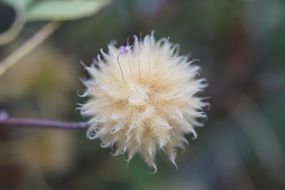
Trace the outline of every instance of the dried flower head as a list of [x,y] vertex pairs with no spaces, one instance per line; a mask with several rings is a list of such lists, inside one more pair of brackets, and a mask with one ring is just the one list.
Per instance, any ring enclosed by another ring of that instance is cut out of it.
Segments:
[[177,149],[183,148],[187,142],[185,135],[191,133],[196,137],[194,126],[199,126],[203,125],[196,119],[207,117],[201,108],[207,105],[197,94],[205,88],[206,84],[205,79],[195,79],[199,73],[199,67],[192,64],[195,60],[189,61],[188,57],[178,55],[178,46],[170,42],[166,37],[156,41],[153,34],[146,36],[141,40],[134,36],[134,42],[133,46],[123,46],[116,48],[113,42],[108,47],[108,54],[101,50],[103,60],[99,56],[92,66],[86,68],[92,78],[83,82],[87,88],[83,96],[89,96],[89,100],[80,107],[82,115],[90,117],[89,122],[90,126],[87,132],[87,137],[91,139],[99,138],[101,141],[101,148],[110,147],[114,149],[114,155],[123,154],[127,154],[127,160],[129,160],[137,153],[141,154],[148,165],[156,171],[156,166],[154,161],[157,150],[162,149],[168,156],[171,162],[176,165],[175,161]]

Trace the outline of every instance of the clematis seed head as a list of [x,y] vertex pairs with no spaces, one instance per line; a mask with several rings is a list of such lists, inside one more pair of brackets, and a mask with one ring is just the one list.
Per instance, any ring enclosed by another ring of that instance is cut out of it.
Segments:
[[101,51],[102,55],[102,60],[100,57],[90,66],[85,66],[91,78],[82,82],[87,86],[83,96],[89,97],[88,101],[84,104],[80,106],[81,114],[89,118],[89,127],[87,131],[87,137],[90,139],[100,139],[102,148],[111,147],[114,151],[114,155],[126,154],[128,162],[137,153],[143,157],[146,163],[156,171],[155,156],[159,150],[163,150],[168,156],[170,161],[176,166],[175,160],[178,149],[183,149],[188,142],[185,137],[186,134],[192,133],[194,138],[198,137],[195,130],[195,126],[203,126],[197,119],[206,117],[203,108],[209,104],[197,95],[207,86],[206,80],[197,78],[199,73],[200,67],[192,63],[196,60],[189,60],[189,57],[178,55],[178,46],[172,43],[166,38],[156,40],[153,33],[140,39],[135,35],[133,45],[121,46],[117,48],[114,43],[108,44],[108,52]]

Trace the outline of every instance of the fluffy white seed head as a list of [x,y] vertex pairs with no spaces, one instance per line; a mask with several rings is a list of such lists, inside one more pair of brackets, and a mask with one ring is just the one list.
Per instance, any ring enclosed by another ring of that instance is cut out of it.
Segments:
[[129,161],[137,152],[145,159],[146,163],[156,171],[155,158],[156,152],[161,148],[168,156],[170,161],[176,165],[175,161],[177,149],[182,148],[188,143],[184,135],[191,133],[196,137],[195,126],[201,126],[201,123],[196,119],[207,117],[202,109],[207,105],[197,94],[205,88],[206,84],[205,80],[196,78],[199,73],[199,67],[192,64],[195,61],[189,61],[188,57],[178,55],[178,47],[165,38],[155,41],[154,34],[145,36],[141,41],[135,35],[133,46],[122,46],[118,49],[112,42],[108,47],[108,53],[101,51],[102,57],[98,56],[98,59],[91,66],[86,68],[91,78],[83,82],[87,88],[83,95],[89,97],[88,101],[80,107],[82,115],[90,117],[89,124],[90,126],[87,132],[87,138],[92,139],[100,138],[102,148],[111,147],[114,151],[114,155],[126,154]]

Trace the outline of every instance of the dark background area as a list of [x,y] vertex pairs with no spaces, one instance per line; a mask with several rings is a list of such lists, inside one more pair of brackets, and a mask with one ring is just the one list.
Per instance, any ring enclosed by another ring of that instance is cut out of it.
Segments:
[[[198,138],[192,142],[191,136],[186,136],[190,143],[185,152],[181,152],[177,159],[178,169],[176,169],[161,152],[157,158],[158,172],[154,175],[149,174],[149,169],[138,155],[128,164],[123,156],[111,157],[109,149],[102,149],[98,140],[91,141],[85,138],[85,130],[68,130],[17,128],[0,128],[0,189],[49,189],[72,190],[83,189],[126,190],[130,189],[155,190],[189,190],[206,190],[285,189],[285,157],[284,153],[285,139],[285,50],[285,1],[280,0],[129,0],[116,0],[95,15],[74,21],[64,22],[56,32],[44,43],[22,59],[16,65],[0,76],[0,109],[7,111],[11,115],[17,117],[48,118],[53,119],[79,121],[85,120],[75,108],[77,103],[83,103],[84,99],[78,97],[77,93],[85,88],[78,79],[88,77],[79,61],[84,61],[88,66],[103,47],[104,51],[110,41],[115,40],[120,44],[125,44],[127,39],[135,34],[144,36],[154,30],[156,38],[169,37],[172,42],[178,43],[182,54],[191,54],[193,59],[200,58],[201,76],[207,78],[209,85],[204,95],[210,98],[211,108],[207,110],[208,118],[204,128],[197,128]],[[43,26],[46,22],[28,22],[18,37],[10,43],[0,47],[0,60],[2,60]],[[8,10],[3,11],[0,5],[1,31],[5,30],[15,12]]]

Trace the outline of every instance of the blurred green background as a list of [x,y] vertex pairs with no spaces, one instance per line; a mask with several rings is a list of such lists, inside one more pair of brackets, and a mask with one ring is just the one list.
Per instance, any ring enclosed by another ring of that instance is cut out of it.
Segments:
[[126,44],[127,38],[135,34],[144,36],[154,30],[156,37],[170,37],[171,41],[180,44],[181,54],[191,54],[193,59],[199,57],[202,70],[201,76],[208,79],[209,86],[203,95],[210,98],[211,108],[207,110],[208,118],[204,128],[197,129],[199,137],[194,141],[188,136],[190,143],[185,152],[181,152],[177,159],[178,169],[176,169],[161,152],[157,158],[158,172],[154,175],[149,174],[149,169],[138,155],[128,164],[123,156],[111,157],[109,149],[102,149],[98,140],[91,141],[86,139],[84,130],[68,130],[17,128],[0,127],[0,189],[79,190],[101,189],[106,190],[174,190],[250,190],[285,189],[285,127],[285,0],[115,0],[105,7],[92,8],[94,1],[81,0],[92,4],[80,6],[62,6],[71,0],[61,0],[62,5],[49,8],[34,9],[40,3],[49,2],[53,0],[6,0],[0,2],[0,40],[4,40],[0,50],[0,62],[13,53],[49,22],[60,21],[60,26],[51,36],[0,76],[0,109],[8,112],[11,116],[23,118],[45,118],[78,121],[86,120],[75,109],[77,103],[84,103],[84,99],[78,97],[77,93],[85,89],[79,79],[88,77],[79,61],[84,61],[88,66],[102,49],[106,50],[106,45],[114,39],[120,44]]

